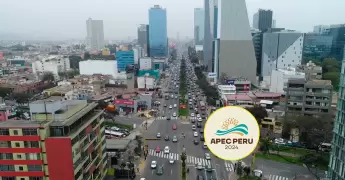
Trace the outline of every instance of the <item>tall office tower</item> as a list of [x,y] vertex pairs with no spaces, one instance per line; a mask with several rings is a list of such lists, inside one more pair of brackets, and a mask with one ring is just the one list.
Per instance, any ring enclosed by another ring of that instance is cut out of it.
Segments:
[[329,32],[330,26],[326,25],[316,25],[318,26],[314,26],[313,29],[313,33],[320,34],[325,34]]
[[272,28],[276,28],[276,20],[274,18],[272,21]]
[[204,32],[204,9],[202,8],[195,8],[194,11],[194,39],[195,45],[201,45],[203,44]]
[[[344,156],[345,152],[345,135],[344,131],[345,127],[345,110],[344,106],[345,102],[344,98],[345,94],[341,93],[338,98],[337,111],[336,116],[334,120],[333,139],[332,142],[332,149],[330,153],[330,157],[329,162],[327,175],[328,175],[327,179],[332,180],[339,180],[344,178],[345,176],[345,160]],[[339,92],[344,92],[345,90],[345,69],[344,71],[345,63],[345,49],[344,47],[343,52],[344,52],[343,57],[341,73],[340,80],[339,88]]]
[[304,34],[299,32],[291,31],[287,31],[283,30],[278,32],[267,32],[263,34],[262,45],[262,60],[261,58],[262,63],[261,72],[262,76],[271,76],[272,70],[277,69],[282,69],[293,68],[299,65],[301,65],[302,57],[303,46]]
[[94,50],[100,50],[104,48],[104,35],[103,24],[103,20],[92,20],[90,17],[87,21],[86,19],[87,36],[86,39],[88,48]]
[[154,7],[149,9],[149,45],[150,57],[167,57],[168,53],[167,38],[167,16],[166,9],[164,9],[158,5],[154,5]]
[[223,73],[229,77],[242,77],[246,78],[252,82],[252,83],[256,84],[256,66],[257,66],[254,49],[252,38],[250,31],[249,21],[247,13],[246,2],[242,0],[222,0],[218,2],[218,24],[217,33],[219,41],[216,45],[216,55],[218,58],[214,60],[219,62],[218,63],[216,68],[220,71],[217,73],[221,76]]
[[204,55],[203,57],[204,61],[203,64],[207,66],[207,68],[208,72],[212,72],[212,41],[211,34],[210,15],[210,4],[209,0],[204,0],[204,11],[205,9],[204,18],[204,32],[203,51]]
[[335,58],[339,61],[343,60],[344,58],[345,37],[345,24],[338,24],[336,25],[331,25],[329,29],[329,35],[333,36],[333,41],[330,55],[328,56],[331,57]]
[[267,30],[268,28],[272,28],[273,16],[273,12],[271,10],[267,10],[259,9],[258,12],[255,13],[253,17],[253,28],[258,29],[263,32]]
[[211,18],[210,22],[211,26],[212,44],[212,72],[216,73],[216,74],[218,78],[218,69],[215,67],[218,67],[217,63],[219,62],[214,59],[218,58],[214,55],[216,55],[216,51],[217,35],[218,17],[218,0],[210,0],[210,8]]
[[147,52],[148,46],[148,25],[144,24],[141,24],[138,28],[138,44],[144,49],[144,53],[147,54],[148,54],[148,50]]

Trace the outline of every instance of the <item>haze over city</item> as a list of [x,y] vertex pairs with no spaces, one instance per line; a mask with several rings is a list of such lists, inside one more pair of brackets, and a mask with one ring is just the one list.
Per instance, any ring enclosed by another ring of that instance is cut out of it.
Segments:
[[[176,37],[177,32],[182,37],[193,37],[193,10],[197,7],[203,7],[203,0],[101,0],[97,1],[93,0],[61,0],[57,1],[35,0],[0,0],[1,4],[0,19],[0,39],[18,40],[32,39],[45,40],[84,39],[86,35],[85,26],[85,20],[91,17],[92,19],[104,21],[104,29],[105,39],[127,40],[128,37],[135,38],[138,24],[148,24],[148,9],[157,3],[167,10],[168,37]],[[345,1],[340,0],[246,0],[249,20],[251,24],[253,15],[259,8],[266,9],[271,9],[274,13],[273,17],[276,21],[276,26],[306,32],[312,31],[312,27],[316,24],[337,24],[341,23],[345,16]]]

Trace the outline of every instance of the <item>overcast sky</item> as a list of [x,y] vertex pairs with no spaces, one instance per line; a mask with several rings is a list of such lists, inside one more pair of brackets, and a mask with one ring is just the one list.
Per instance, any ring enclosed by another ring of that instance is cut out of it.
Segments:
[[[90,18],[104,21],[105,39],[127,39],[128,37],[135,38],[138,25],[148,23],[148,9],[157,3],[167,9],[168,27],[168,33],[169,37],[176,37],[179,32],[181,38],[193,36],[193,9],[197,7],[203,7],[203,0],[0,0],[0,33],[5,33],[18,34],[27,36],[52,37],[52,39],[69,38],[84,38],[86,35],[86,19]],[[250,25],[252,25],[253,14],[260,8],[273,10],[273,15],[278,27],[299,30],[305,32],[311,31],[314,25],[323,24],[336,24],[345,23],[345,0],[246,0]]]

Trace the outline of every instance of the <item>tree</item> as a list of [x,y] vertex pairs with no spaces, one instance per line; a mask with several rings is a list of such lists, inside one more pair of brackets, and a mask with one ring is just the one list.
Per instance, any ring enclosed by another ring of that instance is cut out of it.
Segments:
[[323,74],[323,79],[325,80],[329,80],[331,81],[334,88],[334,89],[338,89],[339,88],[340,74],[341,73],[334,71],[336,72],[332,71],[334,72],[327,72]]
[[69,59],[71,66],[70,64],[70,68],[75,69],[79,69],[79,62],[83,60],[82,59],[80,56],[75,55],[71,55],[70,57],[69,55]]
[[246,174],[244,175],[248,177],[250,175],[251,169],[249,166],[247,166],[243,168],[243,172]]
[[0,87],[0,97],[4,98],[4,97],[8,96],[11,92],[11,89],[6,87]]
[[261,120],[268,116],[268,114],[265,108],[261,106],[257,105],[253,106],[255,107],[246,108],[256,119],[259,125],[261,124]]
[[187,158],[186,152],[184,151],[181,156],[182,166],[182,179],[185,179],[186,177],[186,162],[185,162]]
[[16,100],[17,103],[20,104],[29,103],[30,100],[33,96],[33,94],[27,93],[14,93],[10,95],[12,96],[11,97]]
[[266,138],[261,139],[260,146],[259,150],[263,152],[265,154],[269,154],[270,152],[269,153],[271,143],[270,139],[266,137]]
[[89,52],[85,52],[84,55],[84,60],[89,60],[91,57]]
[[55,78],[52,72],[44,72],[44,73],[41,80],[43,81],[54,82]]
[[124,169],[126,167],[126,163],[124,162],[123,161],[120,165],[121,169]]

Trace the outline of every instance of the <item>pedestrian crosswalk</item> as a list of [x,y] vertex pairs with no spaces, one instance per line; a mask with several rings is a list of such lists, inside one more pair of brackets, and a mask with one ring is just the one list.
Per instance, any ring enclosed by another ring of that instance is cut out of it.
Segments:
[[224,162],[226,171],[231,172],[229,171],[234,171],[234,165],[233,164],[228,162]]
[[179,154],[175,153],[171,153],[167,154],[169,153],[164,153],[164,151],[160,151],[158,154],[154,149],[149,149],[148,154],[152,156],[155,156],[161,158],[169,159],[169,157],[171,157],[175,160],[179,160]]
[[[168,118],[164,116],[159,116],[161,117],[155,117],[156,120],[165,120]],[[177,117],[172,117],[171,115],[170,119],[172,120],[176,120],[179,118]]]
[[203,158],[199,158],[191,156],[187,156],[187,161],[186,159],[187,164],[193,164],[193,165],[201,163],[203,167],[210,165],[210,160],[207,160]]
[[265,178],[267,178],[267,180],[289,180],[289,178],[276,175],[269,175]]

